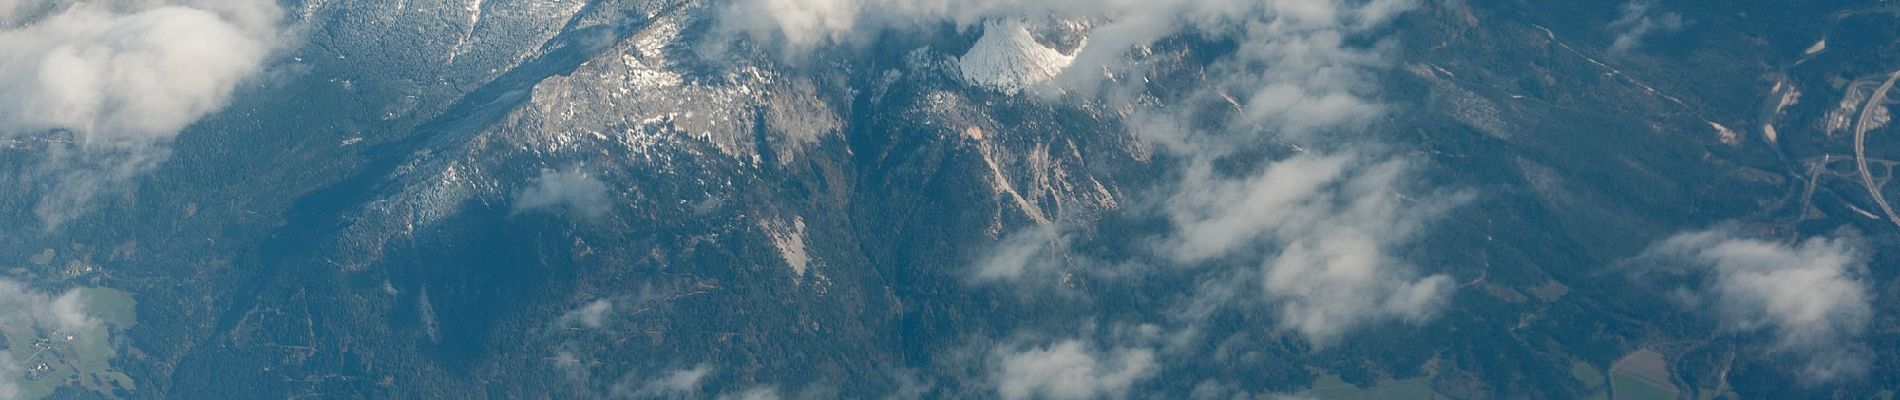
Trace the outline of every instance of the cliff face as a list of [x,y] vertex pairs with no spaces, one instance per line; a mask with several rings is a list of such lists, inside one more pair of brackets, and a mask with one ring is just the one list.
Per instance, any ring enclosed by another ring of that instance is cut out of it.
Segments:
[[[1118,208],[1122,195],[1106,168],[1090,167],[1095,146],[1129,160],[1128,137],[1092,111],[1014,95],[965,78],[956,54],[932,49],[923,41],[893,44],[895,50],[840,51],[838,62],[784,63],[712,29],[710,5],[695,3],[496,3],[446,9],[410,2],[373,12],[354,4],[305,4],[311,21],[344,20],[316,34],[335,43],[306,49],[332,74],[362,78],[329,82],[380,104],[374,131],[324,132],[356,163],[288,204],[286,221],[232,268],[250,275],[220,308],[223,318],[173,368],[172,394],[189,397],[213,381],[265,382],[276,376],[350,376],[242,388],[260,396],[340,393],[479,396],[559,393],[579,397],[642,392],[651,373],[715,368],[707,381],[735,387],[769,383],[820,393],[882,393],[919,373],[913,357],[963,343],[963,329],[917,331],[915,303],[961,284],[980,245],[1024,228],[1091,219]],[[462,39],[412,33],[396,22],[425,11],[446,30],[465,32]],[[221,364],[238,358],[260,366],[233,379]],[[962,308],[966,299],[935,307]]]
[[[286,4],[288,31],[302,38],[228,102],[179,133],[169,161],[60,230],[0,232],[0,252],[33,256],[9,277],[123,290],[138,299],[138,324],[114,333],[112,367],[136,382],[136,397],[797,398],[1168,398],[1415,391],[1457,398],[1572,398],[1603,394],[1621,373],[1685,395],[1735,393],[1773,397],[1870,392],[1877,384],[1801,385],[1803,368],[1831,365],[1790,354],[1778,330],[1740,328],[1725,315],[1776,327],[1773,311],[1695,307],[1781,295],[1772,289],[1721,290],[1758,269],[1728,267],[1714,242],[1832,261],[1802,269],[1865,302],[1893,303],[1892,269],[1864,268],[1892,260],[1877,248],[1893,239],[1872,198],[1886,180],[1849,162],[1887,169],[1880,140],[1856,144],[1857,129],[1878,134],[1886,109],[1867,100],[1888,66],[1846,53],[1885,46],[1873,11],[1844,5],[1836,15],[1749,4],[1739,9],[1594,7],[1510,2],[1344,2],[1342,14],[1292,6],[1264,11],[1226,2],[1111,3],[1116,7],[1183,12],[1178,32],[1153,33],[1115,24],[1117,15],[1020,6],[990,15],[895,2],[846,32],[830,32],[836,19],[786,17],[820,26],[763,35],[721,23],[762,17],[741,7],[824,4],[657,0],[311,1]],[[1843,308],[1860,324],[1819,324],[1846,348],[1878,348],[1895,307]],[[0,138],[0,166],[25,171],[67,132]],[[41,186],[0,195],[0,221],[28,227]],[[14,297],[51,304],[50,289]],[[943,18],[869,18],[937,13]]]

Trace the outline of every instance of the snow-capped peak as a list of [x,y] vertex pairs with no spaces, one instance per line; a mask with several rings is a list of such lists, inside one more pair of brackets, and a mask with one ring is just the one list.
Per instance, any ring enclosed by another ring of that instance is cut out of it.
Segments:
[[1023,89],[1052,79],[1070,65],[1074,57],[1037,42],[1028,29],[1019,21],[1009,20],[987,24],[982,37],[958,60],[961,73],[966,80],[979,85],[1001,90],[1013,94]]

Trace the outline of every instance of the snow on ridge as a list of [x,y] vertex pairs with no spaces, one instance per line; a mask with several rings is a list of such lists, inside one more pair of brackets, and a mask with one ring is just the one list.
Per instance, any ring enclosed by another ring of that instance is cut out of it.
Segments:
[[1006,21],[987,24],[982,37],[959,60],[960,73],[967,81],[1013,94],[1025,88],[1050,80],[1059,74],[1070,65],[1074,57],[1039,43],[1022,23],[1017,21]]

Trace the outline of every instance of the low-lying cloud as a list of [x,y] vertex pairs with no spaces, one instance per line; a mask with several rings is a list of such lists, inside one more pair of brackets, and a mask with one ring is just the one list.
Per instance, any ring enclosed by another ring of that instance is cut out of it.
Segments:
[[[1434,316],[1453,287],[1444,275],[1422,275],[1398,253],[1431,223],[1468,197],[1405,185],[1416,178],[1414,163],[1389,161],[1367,129],[1388,110],[1380,100],[1378,76],[1389,64],[1390,43],[1373,36],[1397,16],[1418,6],[1415,0],[1279,0],[1257,1],[1179,0],[742,0],[727,6],[719,26],[785,52],[799,53],[828,46],[849,46],[874,40],[884,32],[947,24],[969,29],[989,20],[1088,20],[1087,42],[1051,84],[1084,100],[1134,109],[1126,124],[1182,174],[1153,209],[1174,224],[1170,234],[1155,239],[1160,257],[1185,266],[1220,264],[1219,260],[1259,260],[1245,287],[1224,287],[1216,293],[1250,293],[1194,302],[1271,307],[1281,327],[1322,343],[1359,326],[1382,320],[1423,321]],[[1238,47],[1203,66],[1204,80],[1178,97],[1147,103],[1129,100],[1147,95],[1137,49],[1181,35],[1232,41]],[[1035,277],[1063,249],[1061,233],[1030,230],[1010,236],[974,268],[978,282]],[[1281,149],[1280,156],[1240,153],[1238,149]],[[1233,273],[1215,272],[1206,275],[1231,278]]]
[[603,327],[607,317],[614,307],[614,303],[607,299],[599,299],[566,313],[559,319],[562,324],[571,326],[576,325],[597,329]]
[[[795,53],[829,45],[852,45],[870,41],[886,31],[946,23],[969,28],[991,19],[1042,18],[1101,21],[1089,31],[1088,42],[1059,80],[1072,88],[1090,88],[1104,78],[1103,72],[1121,60],[1128,50],[1185,32],[1244,38],[1240,43],[1255,50],[1242,50],[1241,54],[1258,50],[1285,51],[1303,48],[1319,51],[1339,48],[1338,43],[1317,43],[1343,38],[1340,28],[1356,30],[1374,27],[1415,6],[1416,0],[1373,0],[1367,1],[1311,0],[1235,1],[1209,0],[739,0],[725,7],[719,27]],[[1304,68],[1339,61],[1335,54],[1290,66]],[[1279,106],[1296,105],[1284,101]]]
[[278,24],[280,10],[268,0],[183,0],[161,1],[105,0],[15,0],[0,4],[0,137],[36,138],[46,144],[47,152],[38,170],[21,172],[26,181],[45,182],[48,189],[34,210],[48,230],[86,211],[95,198],[151,169],[169,157],[168,143],[185,127],[224,106],[239,85],[261,71],[269,55],[282,45]]
[[1277,307],[1278,325],[1321,343],[1363,324],[1387,318],[1415,322],[1431,318],[1452,288],[1449,277],[1439,275],[1420,277],[1392,252],[1419,234],[1426,225],[1465,200],[1462,194],[1428,194],[1408,197],[1405,191],[1412,167],[1401,161],[1372,162],[1351,154],[1325,155],[1302,154],[1272,163],[1259,172],[1243,178],[1213,178],[1211,171],[1192,172],[1165,208],[1177,231],[1160,243],[1163,251],[1178,262],[1192,263],[1230,256],[1266,253],[1258,274],[1266,299]]
[[1669,33],[1682,29],[1684,22],[1680,14],[1673,12],[1656,12],[1654,0],[1630,0],[1619,7],[1621,16],[1607,26],[1614,33],[1615,37],[1608,51],[1613,54],[1626,53],[1641,46],[1646,38],[1652,35]]
[[1651,271],[1699,277],[1699,282],[1678,292],[1685,304],[1694,309],[1713,312],[1726,333],[1764,333],[1772,338],[1766,350],[1801,360],[1800,377],[1809,382],[1826,382],[1866,373],[1868,348],[1860,339],[1873,315],[1872,296],[1866,276],[1867,259],[1857,248],[1859,241],[1851,237],[1818,237],[1792,243],[1749,237],[1732,225],[1702,231],[1682,233],[1659,242],[1644,254],[1657,266]]
[[1032,227],[1011,234],[1002,238],[993,246],[985,251],[985,255],[976,264],[976,280],[981,281],[990,281],[1013,280],[1046,273],[1057,266],[1053,260],[1057,255],[1058,248],[1066,238],[1053,227]]
[[778,400],[782,398],[778,393],[776,388],[764,386],[757,386],[739,392],[723,393],[716,397],[719,400]]
[[584,217],[597,217],[609,211],[608,189],[604,183],[590,174],[577,170],[559,171],[545,168],[541,174],[532,181],[528,187],[517,194],[512,212],[516,214],[533,210],[561,208]]
[[1080,399],[1117,398],[1125,396],[1135,384],[1156,374],[1158,370],[1154,351],[1146,348],[1118,348],[1106,351],[1098,350],[1079,340],[1068,340],[1046,346],[998,349],[996,356],[997,362],[993,377],[997,393],[1001,398],[1011,400],[1034,399],[1065,400]]
[[[1178,106],[1137,113],[1132,122],[1138,136],[1179,161],[1180,175],[1157,210],[1171,222],[1173,232],[1157,239],[1159,254],[1181,265],[1222,264],[1224,260],[1259,260],[1254,273],[1215,272],[1184,315],[1203,315],[1209,308],[1263,303],[1274,311],[1278,327],[1300,334],[1313,343],[1324,344],[1358,327],[1381,321],[1423,322],[1435,316],[1453,288],[1447,276],[1419,274],[1399,253],[1443,215],[1469,200],[1469,194],[1417,186],[1417,163],[1396,160],[1368,128],[1388,110],[1379,99],[1378,73],[1389,64],[1387,43],[1364,37],[1416,5],[1413,1],[1272,1],[1248,14],[1226,17],[1241,23],[1192,25],[1197,27],[1228,26],[1226,33],[1241,45],[1232,55],[1209,65],[1207,84],[1177,104],[1213,107]],[[1289,155],[1264,159],[1237,149],[1283,148]],[[1211,119],[1220,122],[1210,127],[1195,125]],[[1261,303],[1247,300],[1257,290]]]
[[692,397],[700,393],[704,382],[714,371],[713,366],[702,364],[691,368],[673,370],[644,381],[631,380],[618,383],[613,389],[614,397],[643,399],[654,398],[685,398]]
[[[56,332],[80,335],[103,335],[107,333],[104,322],[97,317],[87,314],[85,310],[87,299],[82,290],[71,290],[55,295],[39,292],[12,280],[0,279],[0,325],[15,327],[30,327],[35,337],[51,337]],[[19,379],[24,376],[25,366],[16,361],[22,359],[19,354],[12,354],[10,349],[0,350],[0,399],[16,399],[25,395]],[[15,343],[11,349],[30,349],[22,343]]]

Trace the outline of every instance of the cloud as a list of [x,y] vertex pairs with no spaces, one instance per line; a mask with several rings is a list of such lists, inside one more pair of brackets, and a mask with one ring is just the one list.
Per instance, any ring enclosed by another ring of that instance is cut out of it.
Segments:
[[[1126,101],[1135,111],[1127,122],[1137,137],[1158,149],[1181,175],[1155,208],[1175,226],[1157,248],[1167,260],[1191,266],[1238,258],[1262,260],[1249,282],[1257,282],[1258,300],[1274,308],[1281,326],[1317,342],[1329,340],[1365,323],[1382,320],[1422,321],[1433,316],[1452,287],[1443,275],[1421,276],[1396,253],[1433,221],[1470,197],[1454,193],[1419,192],[1405,183],[1415,178],[1413,163],[1386,161],[1366,130],[1387,111],[1380,101],[1378,76],[1389,64],[1390,43],[1373,36],[1394,18],[1418,6],[1415,0],[1276,0],[1254,1],[1180,0],[740,0],[721,15],[720,27],[789,52],[872,41],[884,32],[947,24],[969,28],[987,21],[1052,19],[1088,22],[1087,42],[1052,84],[1095,101]],[[1205,79],[1178,97],[1144,102],[1129,99],[1150,95],[1136,49],[1182,34],[1238,44],[1203,67]],[[1061,232],[1029,230],[1008,237],[974,267],[978,281],[1019,279],[1043,271],[1064,248]],[[1240,295],[1194,302],[1201,304],[1249,301]],[[1279,148],[1278,157],[1239,152]],[[1228,287],[1211,293],[1234,294],[1244,290]],[[1221,280],[1234,274],[1212,273]]]
[[549,357],[547,360],[558,368],[566,372],[569,380],[579,381],[584,379],[588,376],[587,365],[581,360],[577,354],[570,350],[563,349],[556,352],[554,356]]
[[65,331],[91,331],[103,327],[102,321],[84,312],[83,308],[87,301],[83,291],[77,290],[70,290],[56,296],[37,292],[19,283],[10,280],[0,279],[0,323],[12,326],[30,326],[42,332]]
[[[1428,191],[1404,184],[1416,177],[1414,163],[1390,161],[1364,130],[1387,111],[1378,99],[1378,73],[1388,65],[1389,43],[1366,39],[1394,18],[1418,5],[1412,0],[1282,0],[1251,2],[1187,0],[937,0],[915,1],[841,0],[743,0],[729,7],[719,24],[794,52],[873,39],[878,32],[946,23],[968,27],[995,20],[1014,21],[1047,17],[1090,21],[1086,43],[1054,83],[1073,92],[1098,95],[1095,100],[1118,101],[1141,87],[1101,87],[1106,76],[1140,71],[1119,69],[1139,61],[1129,50],[1188,32],[1205,38],[1232,39],[1239,47],[1204,66],[1205,80],[1178,99],[1160,99],[1166,107],[1139,106],[1127,122],[1136,137],[1160,150],[1181,176],[1160,194],[1153,211],[1165,216],[1174,227],[1155,247],[1164,258],[1187,267],[1236,258],[1262,260],[1252,274],[1210,273],[1219,282],[1194,304],[1191,315],[1232,304],[1264,304],[1274,310],[1282,326],[1317,342],[1328,341],[1358,326],[1381,320],[1423,321],[1435,315],[1452,286],[1444,275],[1420,275],[1396,253],[1446,212],[1468,200],[1469,195]],[[1066,237],[1060,228],[1027,228],[1004,238],[975,263],[975,281],[1010,281],[1045,275],[1066,257]],[[1280,159],[1236,150],[1282,148]],[[1145,85],[1146,79],[1122,79],[1119,85]]]
[[1715,312],[1724,331],[1734,333],[1765,333],[1772,338],[1768,351],[1804,360],[1800,375],[1809,382],[1825,382],[1865,373],[1867,347],[1860,339],[1874,313],[1867,274],[1867,260],[1857,248],[1858,240],[1851,237],[1817,237],[1794,243],[1764,240],[1746,236],[1734,225],[1675,235],[1652,246],[1642,257],[1657,264],[1661,272],[1700,277],[1702,281],[1679,292],[1685,303],[1695,309]]
[[560,319],[561,323],[565,325],[579,324],[586,327],[598,329],[603,326],[607,314],[612,311],[614,305],[612,301],[605,299],[598,299],[584,306],[566,313]]
[[[1363,324],[1383,319],[1422,321],[1432,316],[1452,286],[1445,275],[1417,277],[1410,266],[1393,255],[1393,250],[1419,234],[1425,226],[1468,198],[1468,194],[1442,193],[1408,197],[1405,191],[1413,167],[1403,161],[1369,162],[1366,157],[1349,154],[1322,155],[1302,154],[1271,163],[1259,172],[1240,178],[1220,178],[1206,166],[1191,168],[1181,186],[1163,208],[1177,230],[1159,243],[1161,251],[1179,263],[1194,263],[1238,255],[1268,252],[1258,274],[1267,301],[1276,305],[1280,326],[1300,333],[1316,342],[1325,342]],[[1231,294],[1232,289],[1208,294]]]
[[661,389],[669,393],[686,393],[697,389],[704,378],[712,372],[712,367],[703,364],[693,368],[673,371],[653,382],[650,386]]
[[1080,50],[1060,81],[1084,89],[1100,82],[1104,69],[1119,61],[1127,51],[1188,30],[1218,36],[1240,36],[1246,39],[1303,38],[1292,42],[1276,41],[1264,44],[1267,48],[1299,43],[1310,37],[1324,37],[1342,27],[1352,29],[1376,25],[1414,6],[1416,0],[1376,0],[1364,1],[1308,0],[1233,1],[1215,0],[740,0],[726,6],[719,19],[720,30],[741,34],[794,54],[829,45],[853,45],[876,39],[883,32],[948,23],[967,28],[991,19],[1042,18],[1101,21],[1090,29],[1087,46]]
[[583,217],[598,217],[609,211],[608,189],[602,181],[580,170],[557,171],[550,169],[545,169],[531,182],[531,186],[517,194],[512,213],[517,214],[527,211],[555,208],[564,208]]
[[1056,264],[1054,259],[1057,250],[1066,238],[1053,228],[1038,226],[1021,230],[1004,237],[984,252],[985,256],[976,263],[976,280],[981,281],[1002,281],[1020,279],[1027,276],[1049,272]]
[[916,371],[905,368],[892,368],[887,371],[897,387],[883,396],[883,400],[916,400],[930,398],[935,392],[935,384],[918,375]]
[[735,393],[725,393],[718,396],[717,400],[777,400],[781,398],[776,389],[769,387],[756,387]]
[[616,384],[613,390],[616,398],[678,398],[689,397],[699,392],[704,380],[714,372],[713,368],[705,363],[691,368],[674,370],[637,385],[631,385],[626,382]]
[[22,175],[35,181],[48,181],[49,189],[34,210],[48,230],[81,214],[98,195],[149,170],[169,157],[168,145],[182,129],[206,115],[223,107],[239,84],[260,72],[268,56],[280,46],[277,5],[265,0],[92,1],[16,0],[0,4],[0,136],[38,137],[49,146],[39,169]]
[[1665,34],[1680,30],[1685,24],[1680,14],[1673,12],[1654,13],[1654,0],[1632,0],[1620,6],[1621,16],[1616,20],[1611,22],[1608,27],[1616,36],[1609,50],[1611,54],[1625,53],[1642,45],[1646,37],[1655,34]]
[[24,395],[19,383],[15,381],[14,377],[23,376],[25,372],[22,367],[14,361],[14,355],[7,351],[0,351],[0,357],[5,358],[0,360],[0,399],[10,400],[22,398]]
[[[53,337],[55,332],[79,335],[107,335],[104,321],[84,312],[88,300],[84,291],[75,289],[56,295],[41,293],[12,280],[0,279],[0,325],[19,327],[30,327],[35,337]],[[23,396],[20,378],[24,376],[25,367],[17,361],[22,357],[7,350],[0,350],[0,399],[11,399]],[[15,349],[25,348],[23,344],[16,343]]]
[[[1469,201],[1469,194],[1415,187],[1417,164],[1395,158],[1368,128],[1388,111],[1379,99],[1378,75],[1389,65],[1390,44],[1371,35],[1395,17],[1417,6],[1414,1],[1370,1],[1286,0],[1201,8],[1216,15],[1190,13],[1188,26],[1204,34],[1234,39],[1239,48],[1208,66],[1206,84],[1169,107],[1138,112],[1130,123],[1138,136],[1178,162],[1179,175],[1157,208],[1174,229],[1156,240],[1158,253],[1179,265],[1256,265],[1257,271],[1218,271],[1208,274],[1196,299],[1187,303],[1183,315],[1207,315],[1212,308],[1264,304],[1275,312],[1277,325],[1320,345],[1365,324],[1386,320],[1420,322],[1435,316],[1453,286],[1445,275],[1421,275],[1397,253],[1448,211]],[[1281,156],[1242,153],[1275,148]]]
[[997,393],[1004,399],[1049,399],[1053,400],[1111,398],[1124,396],[1134,384],[1157,373],[1158,368],[1154,351],[1144,348],[1120,348],[1105,352],[1098,352],[1079,340],[1066,340],[1051,346],[1022,349],[1006,348],[997,350],[997,366],[993,377]]

